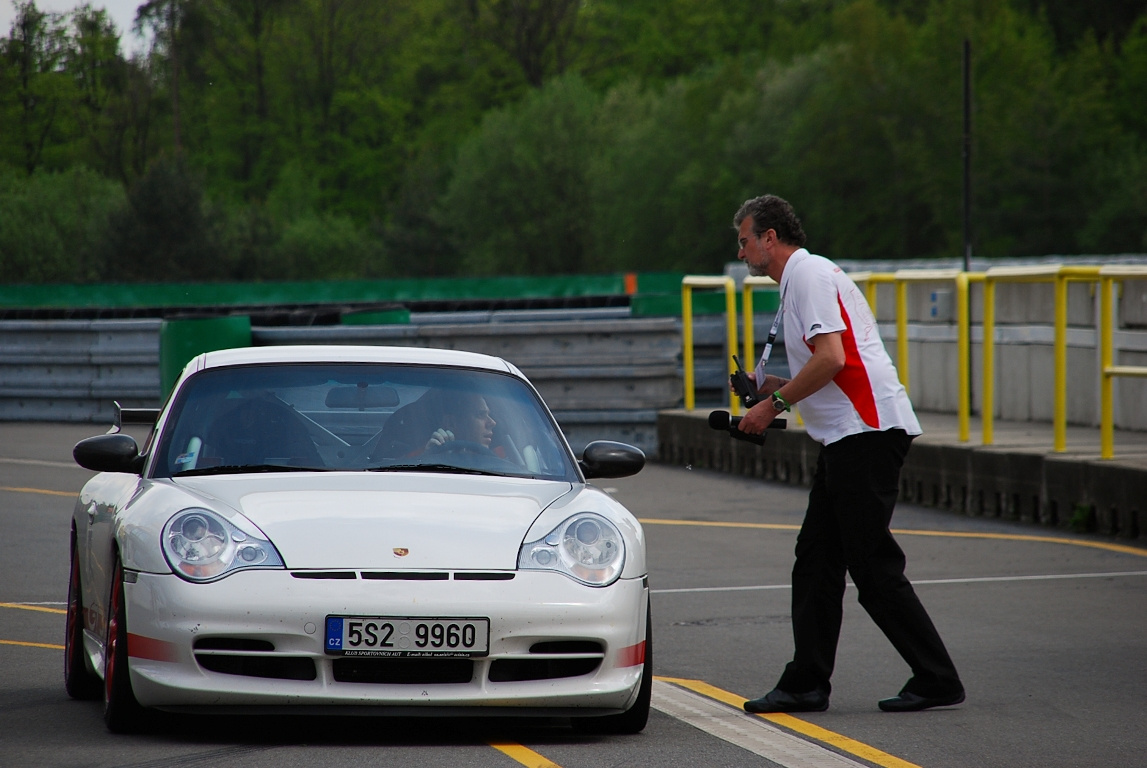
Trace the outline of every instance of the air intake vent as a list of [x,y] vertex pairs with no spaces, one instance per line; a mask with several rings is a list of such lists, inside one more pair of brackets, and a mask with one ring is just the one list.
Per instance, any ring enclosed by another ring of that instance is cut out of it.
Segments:
[[530,653],[539,654],[556,654],[561,655],[584,654],[592,654],[603,655],[604,651],[601,643],[595,641],[573,640],[565,641],[546,641],[533,644],[530,648]]
[[232,675],[274,679],[312,681],[317,678],[316,668],[312,659],[303,657],[246,656],[238,656],[214,654],[196,654],[196,660],[203,669],[218,673]]
[[490,682],[518,682],[575,677],[589,674],[595,671],[601,663],[601,657],[594,658],[512,659],[495,660],[490,667],[489,678]]
[[195,639],[194,646],[195,650],[243,651],[248,652],[273,652],[275,648],[272,642],[259,639],[220,637],[203,637]]
[[353,580],[357,578],[356,573],[352,571],[294,571],[291,576],[298,579],[316,579]]
[[332,666],[334,679],[339,682],[350,683],[415,685],[450,684],[466,684],[471,682],[473,675],[473,662],[469,659],[450,658],[446,659],[388,659],[343,657],[334,660]]
[[456,572],[453,576],[454,580],[495,581],[500,581],[511,580],[515,578],[515,572]]
[[449,580],[449,573],[445,572],[423,572],[401,571],[394,571],[392,572],[362,572],[362,578],[368,580],[397,580],[426,581]]

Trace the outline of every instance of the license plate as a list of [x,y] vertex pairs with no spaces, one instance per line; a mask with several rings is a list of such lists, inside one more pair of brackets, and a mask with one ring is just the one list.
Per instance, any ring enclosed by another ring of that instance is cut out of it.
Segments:
[[484,656],[488,654],[489,618],[348,617],[328,616],[326,620],[325,653],[333,655],[387,657],[463,657]]

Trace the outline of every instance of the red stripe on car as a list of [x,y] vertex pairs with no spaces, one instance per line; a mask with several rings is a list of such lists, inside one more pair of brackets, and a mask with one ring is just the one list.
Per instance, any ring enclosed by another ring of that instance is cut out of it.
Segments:
[[178,660],[178,654],[175,644],[168,642],[140,635],[128,633],[128,655],[131,657],[164,662],[173,662]]
[[644,640],[640,643],[620,649],[618,653],[618,661],[617,665],[620,667],[628,667],[641,665],[645,662],[646,644]]

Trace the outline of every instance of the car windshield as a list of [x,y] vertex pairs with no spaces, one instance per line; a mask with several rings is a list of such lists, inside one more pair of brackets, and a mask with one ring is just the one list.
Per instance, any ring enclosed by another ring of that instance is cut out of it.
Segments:
[[554,421],[531,388],[514,376],[487,371],[421,365],[325,363],[321,364],[266,364],[210,369],[188,378],[173,400],[158,446],[152,476],[159,477],[278,471],[401,471],[482,474],[576,481],[578,472]]

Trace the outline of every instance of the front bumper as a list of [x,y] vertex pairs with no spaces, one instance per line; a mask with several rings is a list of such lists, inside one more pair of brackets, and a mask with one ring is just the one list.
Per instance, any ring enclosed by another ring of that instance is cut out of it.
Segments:
[[[126,583],[129,667],[134,692],[141,705],[168,709],[241,708],[246,711],[276,711],[285,706],[300,711],[333,706],[350,713],[405,714],[463,713],[478,714],[594,715],[625,711],[636,698],[645,650],[648,587],[644,579],[621,580],[606,588],[589,588],[557,573],[521,571],[506,581],[451,579],[435,581],[297,578],[287,571],[249,571],[209,584],[192,584],[172,575],[139,573],[135,583]],[[489,656],[470,659],[346,659],[324,653],[324,623],[327,615],[490,618]]]

